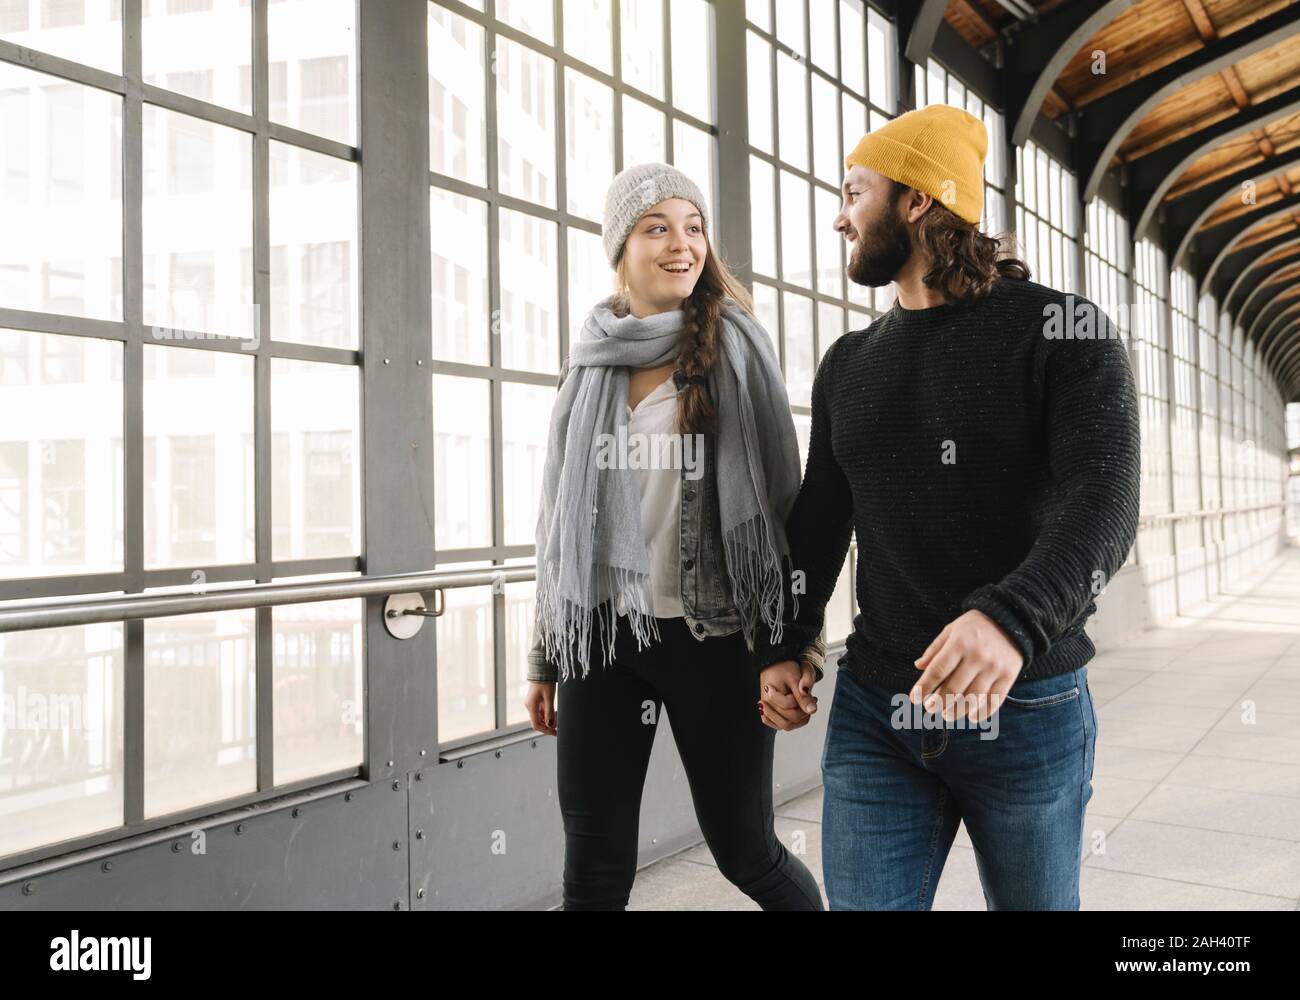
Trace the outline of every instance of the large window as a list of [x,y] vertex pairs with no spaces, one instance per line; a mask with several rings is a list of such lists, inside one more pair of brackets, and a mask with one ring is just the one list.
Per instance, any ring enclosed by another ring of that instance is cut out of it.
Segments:
[[1077,180],[1070,171],[1031,140],[1017,148],[1016,201],[1016,231],[1034,280],[1064,292],[1077,292],[1076,265],[1078,248],[1077,237],[1079,229]]
[[[432,399],[435,443],[435,531],[438,568],[484,568],[532,561],[546,435],[559,367],[588,309],[615,289],[599,236],[606,188],[617,171],[640,162],[675,163],[699,184],[713,213],[717,180],[712,3],[700,0],[501,0],[492,5],[432,0],[428,8],[433,315]],[[522,703],[527,652],[532,640],[533,583],[452,591],[438,625],[440,740],[445,747],[527,719]]]
[[[864,133],[885,123],[895,114],[897,69],[892,24],[859,0],[818,0],[804,5],[752,0],[746,4],[746,46],[753,293],[758,317],[778,345],[803,457],[806,461],[810,419],[811,387],[816,368],[830,344],[847,330],[863,328],[892,303],[892,288],[870,289],[846,280],[846,240],[831,227],[840,205],[845,158]],[[839,643],[853,626],[853,555],[847,560],[827,612],[826,631],[829,642]]]
[[984,164],[984,206],[979,228],[983,233],[1005,238],[1008,223],[1006,208],[1006,145],[1004,120],[1002,114],[965,86],[960,79],[933,59],[929,59],[925,67],[913,66],[916,104],[918,108],[936,104],[946,104],[963,109],[984,123],[988,142]]
[[[88,0],[0,4],[0,38],[62,58],[56,76],[0,60],[0,207],[6,219],[0,250],[0,599],[7,604],[117,593],[189,593],[253,582],[357,575],[361,559],[360,415],[355,16],[353,0],[158,0],[143,4]],[[119,826],[166,821],[281,792],[285,787],[358,772],[363,762],[361,600],[317,604],[157,618],[144,622],[0,633],[0,857]]]

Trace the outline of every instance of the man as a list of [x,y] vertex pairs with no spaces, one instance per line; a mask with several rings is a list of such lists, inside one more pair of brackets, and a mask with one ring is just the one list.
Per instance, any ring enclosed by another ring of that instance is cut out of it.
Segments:
[[858,542],[855,623],[840,664],[824,752],[823,861],[830,908],[928,909],[958,825],[966,822],[990,909],[1077,909],[1084,808],[1090,796],[1097,723],[1084,667],[1096,650],[1083,628],[1096,596],[1125,560],[1134,540],[1138,512],[1139,444],[1136,394],[1126,349],[1108,318],[1089,301],[1034,283],[1020,260],[998,258],[997,240],[978,232],[987,137],[981,122],[961,109],[940,104],[907,113],[864,137],[847,160],[842,207],[833,224],[853,246],[847,274],[862,286],[895,285],[895,306],[865,329],[847,333],[829,348],[815,375],[807,472],[788,524],[797,612],[778,645],[768,635],[755,651],[764,691],[763,718],[776,729],[797,729],[816,709],[812,665],[794,662],[803,644],[820,629],[853,530]]

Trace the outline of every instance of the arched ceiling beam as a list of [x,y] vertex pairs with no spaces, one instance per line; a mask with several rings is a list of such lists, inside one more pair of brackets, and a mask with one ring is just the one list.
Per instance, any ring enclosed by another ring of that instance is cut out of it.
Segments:
[[1222,307],[1228,309],[1236,318],[1240,308],[1235,304],[1251,293],[1272,271],[1270,266],[1274,261],[1263,262],[1272,251],[1286,250],[1288,258],[1300,251],[1300,234],[1281,233],[1242,252],[1241,259],[1230,258],[1220,269],[1219,281],[1212,283],[1210,290]]
[[1195,242],[1196,254],[1192,271],[1196,284],[1198,296],[1204,292],[1207,282],[1211,280],[1223,261],[1240,241],[1260,225],[1270,220],[1293,214],[1300,205],[1300,191],[1265,204],[1259,204],[1198,236]]
[[1248,268],[1262,260],[1270,252],[1300,237],[1296,230],[1289,230],[1230,253],[1218,266],[1213,274],[1208,277],[1204,288],[1198,288],[1198,296],[1207,291],[1215,296],[1217,302],[1229,304],[1232,296],[1222,294],[1226,290],[1230,290],[1239,276]]
[[1168,97],[1199,79],[1217,72],[1300,33],[1300,6],[1290,5],[1229,35],[1215,39],[1200,49],[1088,104],[1079,110],[1076,117],[1076,162],[1085,204],[1095,196],[1108,166],[1124,141],[1147,114]]
[[1134,240],[1141,240],[1165,194],[1196,160],[1224,142],[1256,129],[1274,120],[1300,111],[1300,84],[1265,100],[1251,105],[1231,116],[1125,164],[1127,177],[1125,206]]
[[1022,146],[1029,139],[1033,125],[1049,92],[1077,52],[1115,17],[1136,4],[1137,0],[1072,0],[1008,36],[1003,77],[1004,114],[1011,127],[1010,138],[1013,145]]
[[1204,223],[1221,201],[1231,193],[1248,184],[1258,184],[1300,163],[1300,144],[1293,149],[1269,158],[1264,162],[1241,169],[1195,189],[1166,203],[1165,234],[1174,251],[1169,257],[1172,269],[1182,264],[1184,255]]

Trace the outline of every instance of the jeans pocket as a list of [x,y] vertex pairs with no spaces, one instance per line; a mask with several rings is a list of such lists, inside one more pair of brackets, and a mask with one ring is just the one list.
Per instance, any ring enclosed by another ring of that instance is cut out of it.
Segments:
[[1013,685],[1012,690],[1018,692],[1014,695],[1008,693],[1005,698],[1005,705],[1014,708],[1032,710],[1048,708],[1068,702],[1078,698],[1081,692],[1075,675],[1071,672],[1051,677],[1021,682]]

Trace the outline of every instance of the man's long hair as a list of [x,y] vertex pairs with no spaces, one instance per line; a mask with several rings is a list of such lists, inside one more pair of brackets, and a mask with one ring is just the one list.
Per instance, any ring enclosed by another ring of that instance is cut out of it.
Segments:
[[[934,264],[922,279],[926,286],[943,292],[950,302],[970,304],[983,298],[1000,278],[1028,280],[1032,274],[1027,263],[1010,253],[1004,253],[1001,239],[980,232],[978,226],[958,217],[936,198],[915,227],[916,244],[927,252]],[[890,204],[896,206],[900,196],[912,188],[903,182],[891,181]]]

